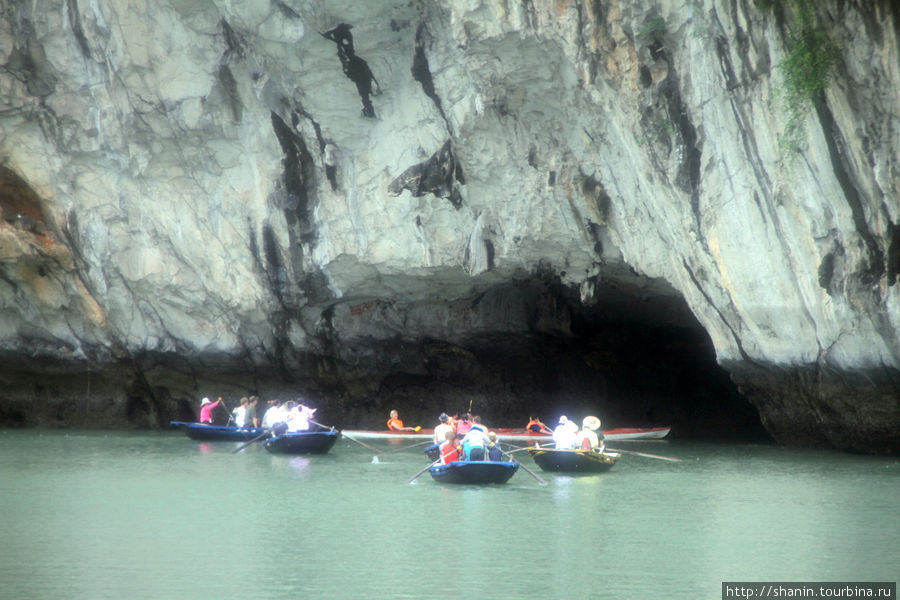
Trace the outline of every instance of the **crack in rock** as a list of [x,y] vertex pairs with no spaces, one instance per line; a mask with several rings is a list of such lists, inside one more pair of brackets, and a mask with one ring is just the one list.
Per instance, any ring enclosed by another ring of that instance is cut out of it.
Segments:
[[[362,113],[363,117],[376,118],[374,109],[369,96],[380,94],[381,90],[380,85],[365,60],[359,57],[355,53],[351,31],[352,25],[342,23],[332,29],[321,34],[324,38],[334,41],[338,48],[338,56],[341,62],[344,74],[355,83],[363,105]],[[373,93],[373,82],[376,90]]]

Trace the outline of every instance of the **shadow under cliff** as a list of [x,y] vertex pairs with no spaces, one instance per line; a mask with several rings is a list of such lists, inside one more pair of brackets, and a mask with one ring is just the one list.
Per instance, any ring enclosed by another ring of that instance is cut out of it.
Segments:
[[[479,414],[490,427],[522,427],[532,414],[551,425],[563,414],[579,420],[586,415],[600,416],[604,428],[672,426],[671,438],[739,439],[768,440],[756,410],[740,393],[717,361],[710,338],[678,298],[651,297],[606,289],[586,307],[571,292],[553,282],[523,281],[496,293],[514,296],[528,322],[516,330],[492,331],[489,323],[450,340],[399,335],[376,340],[366,336],[321,345],[326,351],[292,350],[279,355],[280,364],[249,364],[244,358],[232,356],[187,357],[149,352],[114,364],[82,364],[9,358],[0,369],[0,426],[136,428],[165,428],[170,420],[193,420],[201,397],[223,396],[231,408],[241,396],[256,394],[265,399],[303,397],[316,408],[321,421],[345,428],[383,429],[389,410],[396,408],[407,423],[432,426],[441,412]],[[377,319],[377,309],[364,318]],[[334,309],[323,312],[334,320]],[[353,360],[345,352],[352,346]]]

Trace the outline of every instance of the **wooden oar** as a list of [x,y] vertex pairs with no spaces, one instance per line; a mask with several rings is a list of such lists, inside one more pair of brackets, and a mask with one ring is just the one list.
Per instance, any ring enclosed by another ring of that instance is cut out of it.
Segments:
[[[545,485],[548,483],[540,477],[522,464],[523,463],[519,462],[520,467],[528,473],[537,480],[540,484]],[[505,455],[515,462],[518,462],[512,457],[511,453],[504,451],[497,443],[497,448]]]
[[[359,444],[378,454],[381,452],[376,448],[370,445],[364,443],[346,434],[345,432],[341,431],[341,435],[346,438]],[[335,429],[333,426],[329,427],[315,421],[311,420],[309,422],[320,427],[334,431]]]
[[682,462],[682,459],[672,457],[668,457],[654,454],[644,453],[635,451],[631,451],[608,448],[608,447],[603,450],[605,451],[629,454],[650,458],[673,462]]
[[283,423],[279,423],[264,431],[263,433],[243,444],[233,451],[233,453],[237,453],[254,443],[260,440],[269,434],[273,432],[277,435],[279,435],[287,429],[287,425]]
[[224,399],[220,399],[220,405],[225,409],[228,416],[228,421],[227,419],[226,426],[228,426],[234,419],[232,413],[228,410],[227,406],[224,401]]
[[515,448],[518,450],[526,449],[527,448],[532,446],[523,446],[516,444],[515,444],[508,442],[504,442],[507,446]]
[[432,467],[440,463],[442,458],[439,458],[421,470],[406,482],[410,484],[414,481],[426,471]]
[[[552,441],[545,444],[538,444],[534,446],[516,447],[517,449],[510,452],[510,454],[518,452],[527,450],[540,449],[554,446],[556,444]],[[511,445],[510,443],[506,445]]]

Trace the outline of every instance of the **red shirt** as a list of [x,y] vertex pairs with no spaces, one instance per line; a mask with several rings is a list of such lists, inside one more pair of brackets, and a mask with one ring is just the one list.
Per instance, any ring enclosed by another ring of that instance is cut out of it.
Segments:
[[442,464],[446,464],[460,460],[460,449],[459,445],[453,442],[444,442],[440,447],[441,453]]
[[389,430],[402,430],[404,427],[403,421],[398,418],[392,418],[387,421],[387,426]]

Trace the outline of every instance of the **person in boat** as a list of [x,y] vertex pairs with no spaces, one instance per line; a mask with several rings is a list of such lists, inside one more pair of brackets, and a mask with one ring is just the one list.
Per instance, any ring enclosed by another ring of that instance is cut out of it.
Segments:
[[530,416],[529,421],[525,427],[525,430],[528,432],[538,434],[552,434],[553,432],[551,429],[534,416]]
[[235,407],[232,412],[232,413],[236,427],[242,428],[246,426],[247,407],[249,403],[249,399],[246,397],[241,397],[239,406]]
[[485,457],[485,449],[490,443],[486,428],[481,424],[480,417],[476,416],[472,416],[469,420],[471,427],[460,442],[462,446],[467,460],[472,461],[483,461]]
[[405,426],[403,422],[399,417],[399,414],[397,410],[390,410],[390,417],[387,422],[388,430],[395,431],[418,431],[422,427],[413,427]]
[[575,447],[582,450],[593,450],[598,452],[602,452],[605,446],[602,432],[599,431],[601,424],[600,419],[594,416],[588,416],[583,419],[582,428],[576,435],[575,440]]
[[436,444],[442,443],[446,438],[447,432],[453,432],[454,437],[457,434],[453,426],[450,422],[450,417],[446,413],[442,413],[439,417],[439,424],[435,426],[433,438]]
[[459,418],[456,422],[457,439],[462,439],[468,433],[471,428],[472,424],[470,421],[470,415],[464,412]]
[[260,421],[257,415],[258,396],[250,396],[246,409],[245,418],[245,426],[254,428],[258,427]]
[[218,398],[214,403],[208,397],[204,397],[201,402],[200,413],[200,418],[199,422],[202,424],[213,424],[213,413],[216,407],[220,406],[222,403],[222,397]]
[[496,432],[489,432],[488,436],[490,443],[488,447],[488,457],[491,462],[500,462],[504,460],[504,455],[500,448]]
[[283,412],[283,401],[277,397],[276,399],[268,401],[269,406],[265,412],[262,419],[262,427],[270,429],[276,424],[286,421],[284,410]]
[[556,449],[573,449],[575,446],[575,437],[578,430],[577,424],[571,421],[564,415],[559,418],[557,427],[553,430],[553,438]]
[[460,460],[463,456],[462,449],[458,441],[457,442],[455,431],[451,429],[446,431],[444,440],[439,447],[441,460],[441,464],[446,464]]
[[311,430],[311,420],[317,410],[294,401],[288,402],[286,423],[288,432],[302,432]]

